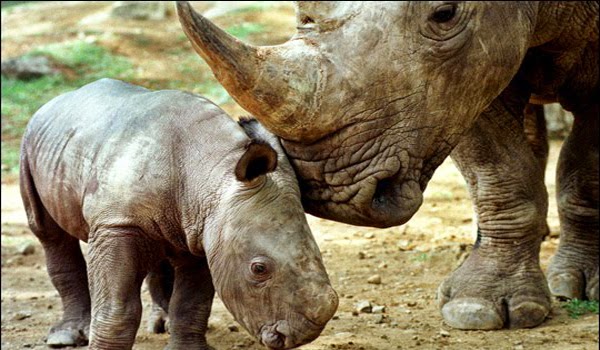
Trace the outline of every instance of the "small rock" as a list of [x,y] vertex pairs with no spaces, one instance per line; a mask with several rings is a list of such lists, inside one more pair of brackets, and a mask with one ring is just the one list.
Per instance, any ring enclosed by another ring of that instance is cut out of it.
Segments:
[[168,4],[158,1],[116,1],[113,5],[111,12],[112,16],[126,19],[145,20],[157,20],[164,19],[167,14]]
[[412,307],[416,306],[417,304],[417,302],[415,301],[410,301],[406,303],[407,306]]
[[441,329],[443,330],[440,330],[439,334],[443,337],[450,337],[450,333],[448,331]]
[[387,316],[382,314],[381,314],[377,316],[374,322],[376,324],[381,324],[386,322]]
[[386,268],[389,266],[385,263],[383,262],[379,265],[378,266],[379,269]]
[[518,345],[514,347],[514,350],[524,350],[524,346],[522,345]]
[[380,275],[371,275],[367,280],[368,283],[371,284],[381,284],[382,282]]
[[22,80],[28,80],[38,78],[40,77],[57,73],[57,70],[52,67],[48,58],[43,56],[36,56],[30,57],[23,56],[6,60],[1,62],[1,74],[5,76]]
[[371,239],[375,237],[374,233],[373,232],[369,232],[365,234],[364,237],[368,239]]
[[332,320],[338,320],[339,318],[339,316],[338,315],[334,315],[332,318]]
[[361,259],[361,260],[366,258],[366,253],[362,251],[361,250],[358,254],[358,258]]
[[385,306],[375,305],[373,307],[372,305],[372,310],[371,312],[375,314],[384,313],[385,311]]
[[414,247],[409,240],[399,240],[397,244],[399,250],[402,251],[408,251],[413,249]]
[[24,255],[30,255],[34,253],[35,251],[35,245],[31,242],[27,242],[23,244],[21,244],[18,248],[18,250],[19,254]]
[[226,327],[230,330],[228,331],[235,332],[239,332],[239,328],[238,326],[234,324],[231,324]]
[[20,311],[16,313],[14,317],[14,320],[18,320],[16,321],[22,320],[28,318],[32,316],[32,313],[29,311]]
[[372,311],[372,306],[369,300],[362,300],[357,303],[355,309],[358,313],[371,313]]

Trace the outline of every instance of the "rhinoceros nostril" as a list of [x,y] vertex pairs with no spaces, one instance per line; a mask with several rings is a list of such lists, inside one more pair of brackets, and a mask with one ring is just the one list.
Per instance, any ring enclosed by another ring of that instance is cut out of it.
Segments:
[[396,191],[394,181],[394,177],[390,177],[383,179],[379,180],[376,186],[372,201],[373,207],[384,207],[391,204],[394,204],[394,197]]
[[276,350],[279,349],[283,349],[285,344],[285,336],[273,329],[264,329],[261,334],[261,340],[263,344],[270,349]]

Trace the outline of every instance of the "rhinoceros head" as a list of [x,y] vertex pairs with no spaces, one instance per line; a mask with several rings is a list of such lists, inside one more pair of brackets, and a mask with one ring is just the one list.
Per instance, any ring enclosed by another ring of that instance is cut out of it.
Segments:
[[193,11],[187,3],[179,2],[178,9],[180,21],[195,50],[206,60],[217,78],[239,104],[252,113],[270,130],[282,138],[282,143],[298,174],[305,208],[315,215],[353,224],[384,227],[404,223],[415,213],[422,201],[422,194],[433,172],[458,142],[461,135],[469,129],[475,119],[510,82],[526,53],[535,21],[535,6],[517,2],[301,2],[296,3],[298,33],[288,41],[278,46],[258,47],[242,43]]
[[336,311],[338,303],[337,295],[332,288],[318,248],[307,222],[300,200],[300,193],[294,173],[276,137],[269,133],[256,122],[244,121],[247,134],[260,141],[254,140],[247,145],[235,168],[233,181],[223,180],[226,185],[222,190],[218,207],[211,215],[203,241],[215,288],[227,308],[241,324],[263,344],[271,349],[287,349],[307,343],[316,338]]

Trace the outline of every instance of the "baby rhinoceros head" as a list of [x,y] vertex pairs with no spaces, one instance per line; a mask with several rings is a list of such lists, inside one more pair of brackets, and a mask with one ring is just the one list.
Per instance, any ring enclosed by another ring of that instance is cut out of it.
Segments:
[[287,160],[276,138],[266,133],[258,124],[254,123],[254,133],[245,126],[250,136],[257,137],[256,132],[261,131],[266,140],[254,140],[246,147],[237,164],[231,182],[223,191],[215,224],[220,226],[219,234],[214,237],[206,236],[204,242],[215,288],[227,308],[242,325],[264,345],[270,349],[290,349],[314,340],[333,316],[338,306],[338,297],[331,285],[318,248],[308,225],[300,200],[300,195],[294,172]]

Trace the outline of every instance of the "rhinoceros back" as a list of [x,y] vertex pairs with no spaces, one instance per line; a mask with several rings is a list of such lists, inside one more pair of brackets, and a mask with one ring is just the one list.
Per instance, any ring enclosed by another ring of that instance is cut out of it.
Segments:
[[[53,219],[66,231],[84,241],[92,225],[174,226],[177,222],[177,190],[184,180],[185,163],[194,162],[198,173],[203,173],[202,161],[231,151],[246,139],[244,132],[227,116],[212,118],[225,113],[209,101],[191,94],[175,91],[153,91],[111,79],[103,79],[54,99],[42,107],[32,118],[24,135],[22,147],[22,161],[28,162],[31,178],[43,205]],[[164,227],[168,231],[174,227]]]

